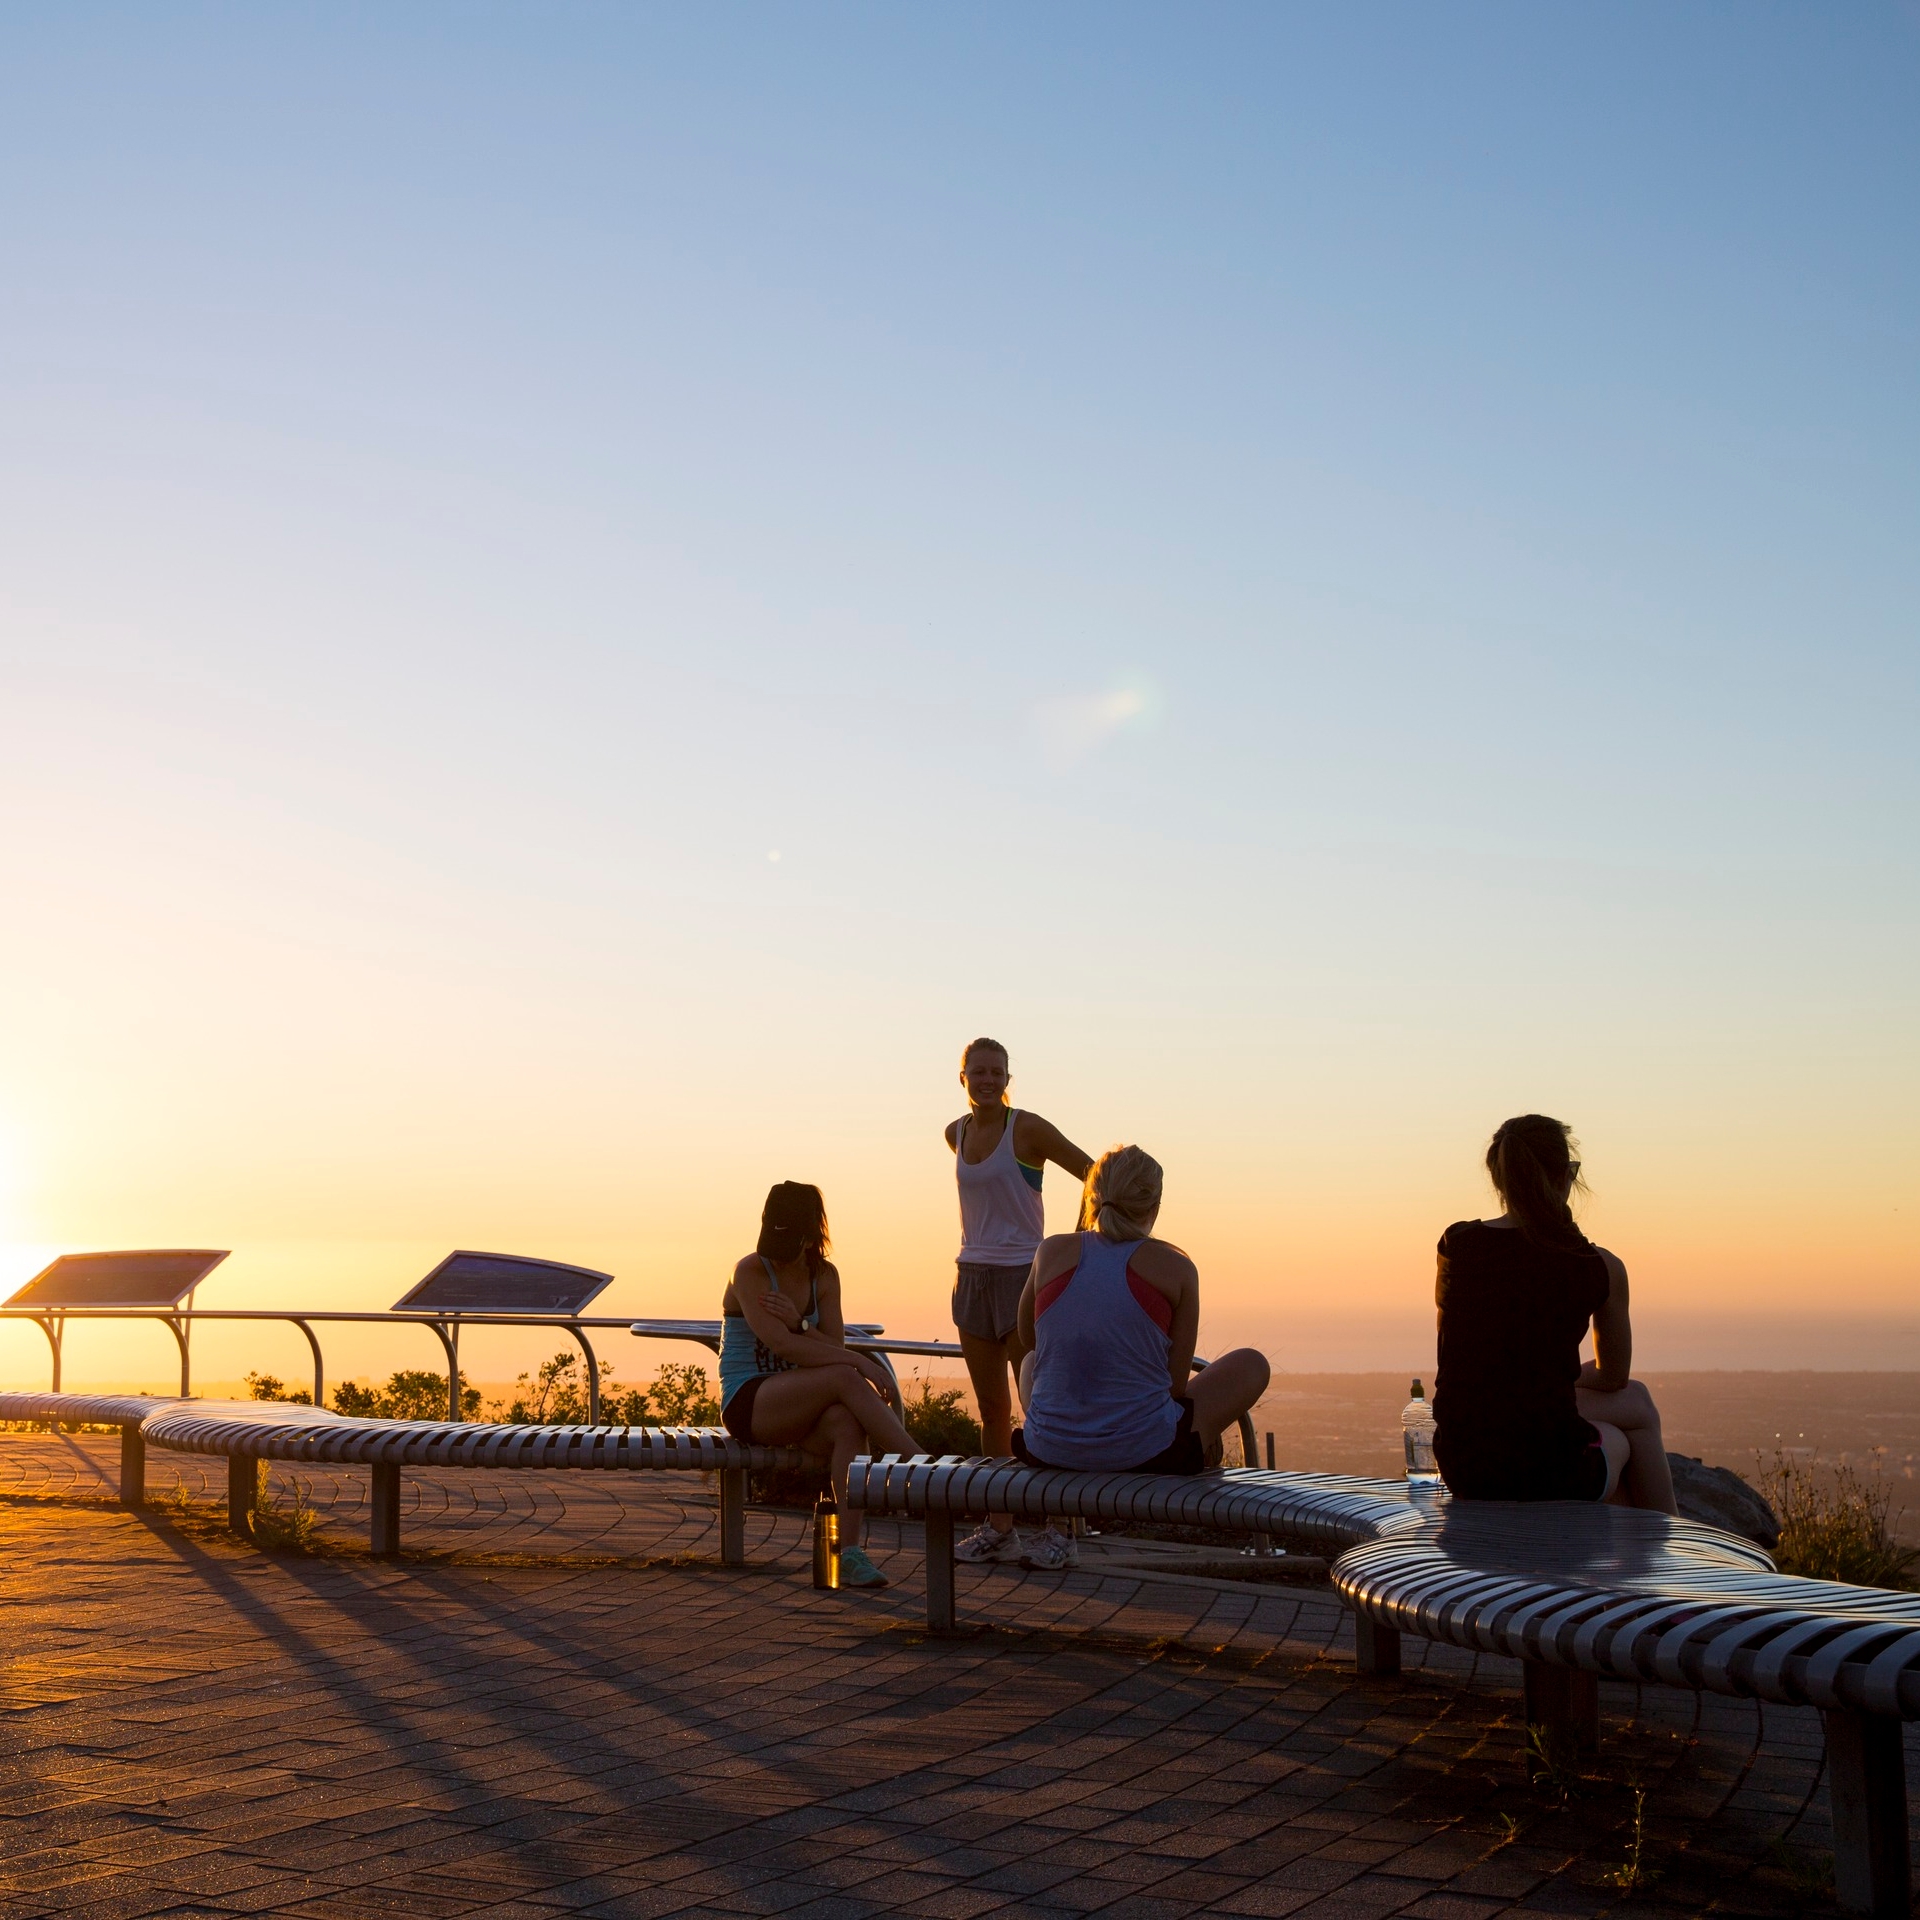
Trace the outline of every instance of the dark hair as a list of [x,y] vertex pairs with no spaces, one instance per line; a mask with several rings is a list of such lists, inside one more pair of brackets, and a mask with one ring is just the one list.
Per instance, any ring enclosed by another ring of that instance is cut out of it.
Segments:
[[755,1251],[767,1258],[792,1257],[775,1253],[778,1240],[796,1229],[803,1237],[810,1274],[817,1275],[830,1251],[830,1237],[821,1189],[811,1184],[787,1181],[772,1186],[763,1207],[761,1228]]
[[960,1071],[965,1072],[972,1053],[977,1050],[989,1050],[997,1052],[1010,1063],[1010,1056],[1006,1047],[996,1040],[983,1036],[971,1040],[963,1049]]
[[1508,1119],[1496,1131],[1486,1152],[1486,1168],[1506,1210],[1529,1240],[1559,1250],[1578,1250],[1591,1245],[1573,1220],[1565,1189],[1584,1193],[1569,1126],[1545,1115],[1529,1114]]

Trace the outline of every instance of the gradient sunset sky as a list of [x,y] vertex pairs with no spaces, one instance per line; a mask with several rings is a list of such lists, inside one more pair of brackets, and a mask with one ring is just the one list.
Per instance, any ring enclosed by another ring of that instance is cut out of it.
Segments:
[[[0,911],[0,1282],[69,1247],[231,1246],[201,1303],[384,1307],[452,1246],[547,1254],[616,1271],[608,1311],[711,1313],[773,1179],[824,1185],[853,1313],[941,1335],[957,1235],[947,1122],[960,1042],[983,1031],[1012,1047],[1016,1095],[1090,1149],[1137,1139],[1167,1165],[1165,1228],[1201,1265],[1205,1345],[1257,1339],[1282,1367],[1430,1364],[1432,1244],[1447,1221],[1490,1210],[1478,1157],[1500,1118],[1538,1108],[1574,1124],[1595,1191],[1586,1222],[1632,1271],[1643,1365],[1920,1365],[1920,644],[1920,9],[1618,6],[11,8],[0,22]],[[76,1336],[68,1379],[168,1380],[168,1344],[145,1332]],[[300,1369],[297,1334],[202,1344],[202,1373]],[[0,1328],[0,1380],[44,1380],[39,1334]],[[344,1343],[336,1371],[428,1363],[432,1354]],[[537,1340],[477,1351],[489,1376],[543,1356]]]

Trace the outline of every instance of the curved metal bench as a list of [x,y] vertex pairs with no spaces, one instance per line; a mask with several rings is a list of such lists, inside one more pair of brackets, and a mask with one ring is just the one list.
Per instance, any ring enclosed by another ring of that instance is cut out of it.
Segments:
[[1521,1660],[1526,1713],[1550,1754],[1597,1742],[1599,1676],[1817,1708],[1825,1721],[1839,1899],[1849,1910],[1907,1916],[1911,1898],[1902,1720],[1920,1719],[1920,1596],[1780,1575],[1764,1550],[1730,1533],[1660,1514],[1585,1503],[1468,1503],[1391,1481],[1235,1469],[1187,1478],[1029,1469],[1009,1460],[902,1460],[891,1457],[853,1462],[850,1505],[925,1519],[928,1624],[937,1631],[954,1626],[953,1522],[989,1511],[1183,1524],[1276,1535],[1333,1552],[1330,1580],[1355,1617],[1357,1662],[1363,1673],[1397,1674],[1403,1633]]
[[170,1399],[139,1395],[94,1395],[54,1392],[0,1392],[0,1420],[118,1426],[122,1440],[118,1497],[122,1505],[137,1508],[145,1503],[145,1444],[140,1429],[146,1417],[156,1409],[176,1403]]
[[360,1419],[293,1403],[227,1402],[49,1393],[0,1393],[0,1419],[118,1424],[122,1433],[121,1502],[143,1504],[145,1447],[228,1458],[228,1524],[243,1537],[250,1536],[265,1462],[366,1466],[370,1471],[370,1547],[377,1556],[398,1552],[400,1472],[403,1467],[508,1470],[709,1471],[719,1474],[721,1557],[724,1564],[743,1564],[746,1473],[805,1466],[810,1458],[797,1448],[751,1446],[739,1442],[723,1428],[637,1428],[435,1423]]

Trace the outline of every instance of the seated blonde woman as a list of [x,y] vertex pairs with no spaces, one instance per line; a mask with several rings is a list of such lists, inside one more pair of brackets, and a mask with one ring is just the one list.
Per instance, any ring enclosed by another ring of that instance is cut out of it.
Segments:
[[1253,1348],[1230,1351],[1195,1375],[1192,1364],[1201,1308],[1197,1268],[1182,1250],[1152,1236],[1162,1199],[1163,1169],[1137,1145],[1103,1154],[1084,1181],[1081,1232],[1044,1239],[1019,1304],[1019,1337],[1033,1349],[1021,1380],[1027,1422],[1012,1435],[1016,1456],[1035,1466],[1194,1474],[1220,1463],[1222,1434],[1264,1393],[1271,1374],[1267,1360]]

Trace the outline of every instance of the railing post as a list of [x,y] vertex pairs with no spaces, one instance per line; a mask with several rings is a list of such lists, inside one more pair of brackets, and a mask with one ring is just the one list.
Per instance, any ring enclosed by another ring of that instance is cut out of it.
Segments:
[[398,1554],[400,1542],[400,1476],[398,1463],[377,1461],[370,1469],[370,1551],[376,1557],[392,1557]]
[[952,1631],[956,1624],[954,1541],[954,1518],[950,1512],[929,1510],[924,1518],[927,1624],[932,1632]]
[[719,1473],[720,1556],[723,1565],[736,1566],[745,1564],[744,1520],[747,1474],[744,1468],[722,1468]]
[[1398,1676],[1402,1670],[1401,1653],[1401,1636],[1399,1631],[1376,1622],[1370,1615],[1356,1607],[1353,1611],[1357,1672],[1370,1677],[1389,1678]]
[[1839,1709],[1822,1713],[1825,1731],[1838,1905],[1846,1911],[1906,1920],[1911,1908],[1911,1869],[1902,1721]]
[[316,1409],[324,1409],[324,1366],[320,1344],[307,1319],[296,1317],[292,1321],[305,1335],[311,1350],[313,1362],[313,1404]]
[[145,1442],[138,1424],[123,1424],[121,1428],[121,1445],[118,1501],[123,1507],[138,1508],[145,1506]]
[[228,1455],[228,1524],[230,1531],[243,1538],[252,1539],[254,1517],[258,1504],[264,1462],[256,1457],[236,1453]]
[[49,1340],[51,1355],[51,1378],[50,1391],[56,1393],[62,1391],[62,1350],[64,1330],[64,1320],[62,1316],[35,1317],[35,1321]]
[[[577,1322],[569,1323],[569,1330],[582,1351],[586,1364],[587,1375],[589,1424],[595,1426],[601,1425],[601,1396],[596,1354],[584,1331]],[[724,1485],[723,1481],[723,1512],[724,1508]]]

